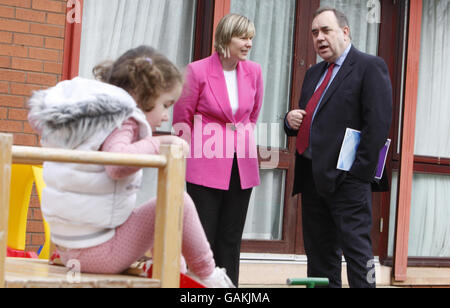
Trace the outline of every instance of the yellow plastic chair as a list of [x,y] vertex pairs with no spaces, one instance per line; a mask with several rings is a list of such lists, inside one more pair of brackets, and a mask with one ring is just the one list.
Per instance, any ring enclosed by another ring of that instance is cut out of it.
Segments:
[[[42,166],[32,166],[32,173],[33,171],[35,185],[39,199],[40,203],[41,201],[42,192],[46,185],[43,179],[43,170]],[[50,233],[50,229],[48,224],[43,217],[43,221],[45,236],[45,242],[43,246],[39,255],[40,260],[41,259],[49,259],[50,257],[50,248],[51,244]]]
[[[37,166],[13,164],[11,172],[10,205],[8,227],[8,240],[7,244],[11,249],[24,251],[26,242],[26,233],[28,210],[33,183],[34,181],[39,199],[41,199],[42,190],[45,186],[42,173],[42,167]],[[50,252],[50,234],[48,225],[44,220],[45,238],[45,243],[39,256],[40,259],[48,259]]]

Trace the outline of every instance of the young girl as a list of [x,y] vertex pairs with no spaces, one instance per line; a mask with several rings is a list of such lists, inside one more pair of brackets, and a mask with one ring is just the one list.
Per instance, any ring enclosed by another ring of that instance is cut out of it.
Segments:
[[[42,146],[71,149],[127,153],[158,154],[160,144],[180,144],[186,154],[189,150],[187,144],[180,138],[173,136],[152,137],[152,130],[168,119],[168,108],[178,100],[182,89],[182,78],[178,69],[166,58],[149,46],[142,46],[128,51],[113,63],[105,63],[94,68],[94,74],[100,81],[79,78],[61,82],[52,88],[34,93],[29,102],[29,122],[41,135]],[[140,207],[136,207],[136,194],[139,189],[143,170],[133,167],[69,164],[46,162],[44,166],[44,179],[47,185],[42,195],[42,212],[50,226],[52,238],[64,264],[74,259],[80,263],[82,273],[121,273],[153,247],[156,199],[152,199]],[[182,252],[191,272],[207,287],[234,287],[223,269],[216,268],[212,253],[191,198],[184,194],[184,210]]]

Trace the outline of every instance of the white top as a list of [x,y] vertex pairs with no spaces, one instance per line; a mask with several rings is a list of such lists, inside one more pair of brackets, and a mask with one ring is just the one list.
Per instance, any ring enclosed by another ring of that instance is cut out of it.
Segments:
[[233,115],[235,114],[239,107],[238,92],[237,77],[237,73],[236,69],[232,71],[224,71],[224,74],[226,82],[228,93],[228,95]]
[[[126,177],[115,180],[108,176],[104,165],[86,164],[66,164],[55,162],[45,162],[43,166],[43,175],[46,186],[43,190],[41,207],[44,217],[50,226],[52,241],[57,245],[72,249],[77,249],[97,246],[111,239],[115,233],[115,229],[126,221],[136,207],[136,195],[141,186],[142,170]],[[49,89],[34,92],[28,103],[30,107],[29,116],[30,122],[41,135],[41,142],[44,147],[53,147],[91,151],[98,151],[108,136],[127,119],[133,117],[139,124],[139,139],[151,136],[151,130],[143,112],[139,109],[131,96],[123,89],[97,81],[77,77],[71,80],[64,81]]]

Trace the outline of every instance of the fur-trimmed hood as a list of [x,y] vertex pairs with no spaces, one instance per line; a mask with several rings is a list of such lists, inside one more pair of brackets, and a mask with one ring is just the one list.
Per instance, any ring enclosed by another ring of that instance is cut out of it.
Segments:
[[98,138],[104,140],[115,128],[120,126],[123,121],[131,117],[135,118],[140,124],[141,129],[140,138],[147,136],[151,131],[143,113],[137,106],[133,98],[121,88],[98,81],[77,77],[71,80],[60,82],[55,87],[35,92],[28,102],[30,108],[28,119],[32,127],[41,134],[41,144],[48,147],[58,147],[72,149],[98,150],[91,146],[89,140],[95,134],[98,144]]

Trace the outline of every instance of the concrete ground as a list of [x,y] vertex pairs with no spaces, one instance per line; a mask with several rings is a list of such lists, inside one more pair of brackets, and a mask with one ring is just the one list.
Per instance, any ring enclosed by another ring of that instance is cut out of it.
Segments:
[[[241,259],[240,274],[240,287],[283,287],[296,288],[305,286],[289,286],[285,283],[288,278],[298,278],[307,277],[306,266],[306,257],[289,255],[280,256],[276,255],[265,255],[243,254]],[[377,287],[391,287],[391,267],[383,266],[376,262],[375,272]],[[343,262],[342,273],[343,287],[348,287],[345,261]]]

